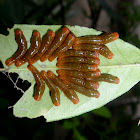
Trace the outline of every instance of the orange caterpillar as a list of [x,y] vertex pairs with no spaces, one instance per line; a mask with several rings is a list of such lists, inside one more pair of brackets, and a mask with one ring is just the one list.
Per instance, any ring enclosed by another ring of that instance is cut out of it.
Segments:
[[70,33],[61,46],[56,49],[56,51],[54,51],[50,57],[48,59],[51,63],[57,56],[63,52],[64,52],[70,48],[73,44],[74,41],[76,37],[73,33]]
[[74,44],[72,47],[72,49],[77,50],[94,51],[97,51],[98,52],[105,57],[109,59],[112,59],[114,55],[109,49],[109,48],[104,45],[89,44]]
[[96,58],[86,57],[76,57],[78,56],[74,57],[70,56],[72,57],[57,58],[59,59],[57,59],[58,63],[83,63],[90,64],[93,65],[91,64],[99,65],[100,63],[100,59]]
[[[47,60],[47,58],[50,62],[52,61],[59,55],[59,57],[75,56],[80,56],[89,57],[94,56],[92,57],[98,58],[98,52],[104,56],[109,59],[113,58],[113,54],[104,44],[111,42],[115,40],[119,37],[118,33],[105,34],[101,36],[97,36],[77,37],[66,27],[63,27],[56,36],[54,32],[49,30],[48,34],[46,34],[42,40],[42,44],[41,41],[41,36],[39,32],[38,31],[34,31],[31,40],[31,47],[30,47],[27,52],[27,42],[21,30],[16,30],[15,35],[16,41],[19,47],[18,51],[10,58],[5,61],[6,65],[9,66],[15,62],[15,66],[19,67],[27,62],[30,64],[32,64],[36,62],[40,59],[41,62],[43,62]],[[72,45],[73,50],[68,50]],[[63,55],[61,56],[60,55],[61,53]]]
[[63,82],[67,85],[69,86],[76,91],[86,96],[91,97],[99,98],[100,94],[97,90],[92,89],[84,87],[80,85],[78,85],[68,81],[69,80],[63,79]]
[[57,63],[57,67],[61,69],[70,69],[74,70],[87,71],[96,71],[97,69],[97,65],[94,65],[82,63],[67,63],[63,62],[65,63],[61,62],[63,63],[59,62],[61,63]]
[[[10,58],[5,62],[7,66],[9,66],[14,63],[16,67],[19,67],[27,62],[30,64],[32,64],[38,61],[39,59],[43,62],[49,58],[50,61],[53,61],[58,54],[65,51],[71,47],[76,37],[73,33],[70,33],[70,31],[67,27],[63,27],[55,37],[55,33],[53,31],[49,31],[48,34],[46,34],[42,40],[42,44],[41,41],[41,36],[39,32],[38,31],[34,31],[31,39],[31,47],[30,47],[27,52],[27,42],[21,30],[16,31],[15,33],[16,41],[19,47],[19,50]],[[53,52],[53,58],[51,55]]]
[[85,50],[87,51],[83,50],[79,50],[69,49],[68,50],[58,55],[58,59],[60,59],[66,57],[72,57],[70,56],[74,57],[73,56],[85,57],[98,58],[99,57],[99,53],[97,51],[93,51],[89,50],[90,51]]
[[91,36],[77,37],[74,43],[75,44],[87,43],[88,44],[94,44],[101,45],[109,43],[119,38],[119,34],[116,32],[112,33],[107,33],[103,35],[97,36]]
[[19,67],[27,62],[29,61],[27,60],[30,60],[38,51],[41,45],[41,40],[40,33],[38,31],[34,31],[33,34],[32,38],[31,39],[31,46],[28,50],[24,56],[15,63],[15,66]]
[[16,53],[15,51],[15,54],[10,58],[6,60],[5,64],[8,66],[10,66],[11,65],[24,56],[27,50],[27,42],[25,37],[24,36],[22,31],[20,30],[16,30],[15,33],[15,39],[18,45],[18,49]]
[[99,84],[95,81],[89,80],[87,80],[83,78],[71,77],[72,76],[62,75],[64,76],[59,75],[59,78],[64,80],[68,80],[68,81],[78,85],[82,86],[86,88],[94,89],[98,89],[99,88]]
[[46,61],[57,48],[63,43],[70,31],[67,27],[64,27],[56,36],[52,43],[48,49],[48,51],[46,51],[44,55],[41,57],[40,61],[42,62]]
[[[19,47],[17,52],[10,58],[6,60],[5,65],[9,66],[15,63],[15,66],[19,67],[27,62],[30,64],[27,67],[32,73],[34,77],[37,84],[34,95],[35,100],[39,101],[43,95],[45,88],[45,82],[49,88],[51,92],[51,97],[52,101],[55,106],[60,106],[60,96],[59,89],[65,94],[67,98],[73,102],[73,104],[77,104],[79,101],[79,99],[75,91],[76,91],[86,96],[98,98],[100,94],[97,90],[99,87],[99,83],[101,81],[118,84],[120,79],[112,75],[106,74],[101,74],[101,71],[97,68],[100,63],[99,54],[100,54],[109,59],[112,59],[114,55],[105,44],[106,44],[115,40],[119,37],[118,33],[113,33],[109,34],[107,33],[103,35],[98,36],[94,36],[76,37],[67,27],[63,27],[56,35],[53,31],[49,31],[48,33],[44,35],[44,36],[41,42],[41,36],[38,31],[34,31],[31,40],[31,46],[27,51],[27,42],[21,30],[15,30],[15,39]],[[58,77],[53,72],[49,71],[47,72],[43,71],[39,72],[32,64],[33,64],[39,60],[42,62],[46,61],[47,59],[51,62],[57,57],[58,62],[56,66],[61,69],[57,70]]]
[[120,81],[119,78],[109,74],[101,74],[100,76],[96,77],[90,77],[88,78],[87,76],[86,80],[93,81],[98,81],[98,82],[102,81],[110,83],[119,84]]
[[65,94],[67,98],[73,102],[75,104],[77,104],[79,101],[78,97],[75,92],[75,91],[70,88],[64,84],[60,78],[56,76],[53,72],[49,71],[47,73],[44,71],[42,71],[42,74],[45,80],[46,80],[46,77],[49,77],[57,87],[59,87],[61,91]]
[[59,106],[60,104],[60,95],[58,87],[56,86],[48,75],[45,71],[41,71],[41,74],[46,83],[49,88],[51,92],[51,97],[52,101],[55,106]]
[[53,41],[55,36],[55,33],[53,31],[49,31],[48,34],[45,35],[42,41],[41,46],[37,54],[34,54],[36,55],[32,57],[28,62],[31,64],[32,64],[38,61],[44,54],[48,49]]
[[59,69],[58,71],[57,69],[57,74],[63,76],[67,75],[65,76],[72,76],[70,77],[74,76],[72,77],[86,78],[99,77],[101,75],[101,71],[98,69],[95,71],[88,71],[88,72],[76,70],[67,70]]
[[35,89],[34,98],[35,100],[40,101],[45,89],[45,83],[39,71],[32,65],[28,65],[27,67],[32,73],[35,79],[37,84]]

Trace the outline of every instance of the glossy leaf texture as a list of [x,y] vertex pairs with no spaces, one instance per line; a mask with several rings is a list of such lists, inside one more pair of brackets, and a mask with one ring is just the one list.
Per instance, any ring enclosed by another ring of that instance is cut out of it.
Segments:
[[[33,91],[35,83],[34,78],[32,74],[27,68],[27,63],[22,66],[17,68],[13,65],[10,66],[9,72],[13,72],[18,73],[20,78],[24,80],[28,80],[31,84],[29,88],[23,95],[18,102],[14,105],[13,110],[15,117],[22,117],[35,118],[40,116],[44,116],[47,122],[50,122],[60,120],[77,116],[84,113],[101,107],[125,93],[133,87],[137,83],[140,81],[140,50],[134,46],[118,38],[116,41],[106,44],[109,48],[114,54],[114,58],[110,60],[100,55],[100,60],[101,62],[98,68],[100,69],[102,73],[106,73],[111,74],[118,77],[120,80],[120,84],[113,84],[102,82],[100,82],[99,93],[100,91],[100,98],[90,98],[78,93],[77,94],[79,98],[80,102],[75,105],[60,91],[60,97],[61,105],[57,107],[53,105],[49,94],[49,90],[46,84],[45,92],[41,100],[42,101],[35,101],[33,97]],[[9,35],[7,36],[0,35],[0,48],[1,52],[0,54],[0,58],[3,64],[4,68],[9,68],[5,64],[5,60],[11,56],[17,49],[17,45],[15,41],[14,33],[14,29],[18,28],[22,30],[27,40],[28,48],[30,45],[30,38],[33,30],[39,31],[42,37],[48,30],[56,31],[62,26],[58,25],[39,25],[41,26],[33,25],[16,25],[9,31]],[[101,32],[91,29],[85,27],[75,26],[67,26],[76,36],[93,35],[97,35],[101,34]],[[56,75],[57,66],[56,68],[57,58],[52,62],[47,61],[43,62],[43,63],[39,61],[33,65],[40,71],[45,69],[45,71],[49,70],[53,71]]]

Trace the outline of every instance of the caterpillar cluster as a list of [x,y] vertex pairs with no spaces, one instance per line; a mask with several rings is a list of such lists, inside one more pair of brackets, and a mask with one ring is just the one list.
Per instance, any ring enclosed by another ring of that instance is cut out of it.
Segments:
[[[6,60],[5,64],[8,66],[12,65],[14,63],[16,67],[19,67],[27,62],[28,62],[27,68],[31,71],[36,81],[36,86],[34,94],[34,99],[38,101],[40,100],[45,90],[45,82],[49,88],[51,92],[51,97],[52,101],[55,106],[60,106],[60,96],[59,89],[65,94],[67,98],[75,104],[79,103],[79,99],[75,91],[76,91],[86,96],[98,98],[101,94],[96,90],[100,87],[98,82],[102,81],[119,84],[119,78],[112,75],[106,74],[101,74],[101,71],[97,68],[100,63],[99,54],[100,54],[109,59],[112,59],[114,55],[105,44],[111,42],[115,40],[119,37],[118,33],[107,33],[103,35],[97,36],[90,36],[76,37],[67,27],[63,27],[56,35],[53,31],[49,31],[41,40],[41,36],[38,31],[34,31],[32,35],[31,42],[31,46],[27,51],[27,42],[22,31],[18,29],[15,32],[15,39],[18,45],[18,49],[13,56]],[[39,60],[42,62],[46,61],[48,59],[51,63],[57,56],[57,67],[59,68],[57,71],[58,77],[51,71],[46,71],[48,72],[43,71],[39,72],[32,64],[33,64]]]

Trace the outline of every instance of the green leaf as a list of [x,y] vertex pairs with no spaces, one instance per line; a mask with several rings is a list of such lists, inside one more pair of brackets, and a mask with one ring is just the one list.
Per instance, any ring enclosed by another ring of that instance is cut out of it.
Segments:
[[[100,56],[101,64],[98,66],[102,73],[108,73],[113,75],[119,77],[121,83],[117,84],[113,84],[102,82],[101,81],[99,89],[100,95],[99,99],[94,98],[90,98],[78,93],[77,94],[80,100],[80,101],[76,106],[69,100],[65,96],[61,91],[61,105],[57,107],[53,105],[51,99],[49,95],[49,90],[47,86],[44,94],[41,101],[35,101],[32,96],[33,94],[33,89],[35,82],[34,78],[31,72],[27,68],[27,64],[24,65],[18,68],[14,66],[15,65],[10,66],[9,72],[14,72],[18,73],[20,78],[24,80],[28,80],[31,84],[30,88],[25,92],[19,101],[15,104],[13,109],[14,111],[14,115],[18,117],[22,117],[35,118],[40,116],[44,116],[48,122],[69,118],[80,115],[81,114],[101,107],[130,90],[134,85],[140,81],[140,50],[134,46],[118,38],[116,41],[106,44],[114,54],[114,59],[109,60],[102,56]],[[17,49],[17,45],[15,41],[14,33],[14,29],[19,28],[22,30],[28,42],[28,48],[30,45],[30,38],[33,30],[37,30],[41,33],[42,37],[49,29],[54,31],[58,30],[61,26],[57,25],[53,25],[49,26],[43,25],[38,26],[36,25],[16,25],[10,30],[10,34],[7,36],[0,35],[0,48],[1,52],[0,54],[0,58],[5,68],[9,68],[5,64],[5,60],[11,56]],[[75,26],[71,27],[67,26],[76,36],[93,35],[99,35],[101,32],[91,29],[85,27]],[[43,63],[39,61],[33,65],[39,70],[51,70],[56,73],[56,59],[50,63],[49,61],[43,62]]]
[[93,110],[93,113],[106,118],[111,118],[112,115],[110,111],[107,107],[104,106],[98,109]]

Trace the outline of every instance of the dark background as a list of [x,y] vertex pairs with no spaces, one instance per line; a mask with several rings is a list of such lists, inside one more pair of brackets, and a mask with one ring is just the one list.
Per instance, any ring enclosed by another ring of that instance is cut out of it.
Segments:
[[[11,81],[2,73],[0,73],[0,129],[1,127],[0,136],[0,140],[15,139],[15,138],[22,139],[31,139],[36,140],[40,139],[45,140],[49,139],[50,140],[85,140],[92,139],[99,140],[97,139],[106,140],[110,139],[113,140],[140,140],[140,126],[137,126],[138,122],[140,118],[140,85],[139,83],[130,90],[129,92],[108,104],[107,104],[105,108],[99,109],[70,119],[58,121],[59,122],[46,123],[44,118],[40,117],[35,119],[21,118],[17,118],[13,116],[12,108],[7,107],[14,105],[22,95],[22,93],[16,89]],[[54,25],[59,24],[66,25],[78,25],[82,26],[91,27],[98,30],[109,32],[119,32],[120,38],[130,43],[135,45],[140,48],[140,4],[139,0],[97,0],[99,1],[93,0],[0,0],[0,34],[8,35],[7,28],[12,28],[14,24],[26,24],[49,25]],[[22,84],[22,80],[19,80],[17,85],[25,90],[31,85],[25,80]],[[9,74],[15,82],[18,74]],[[2,63],[0,65],[2,68]]]

